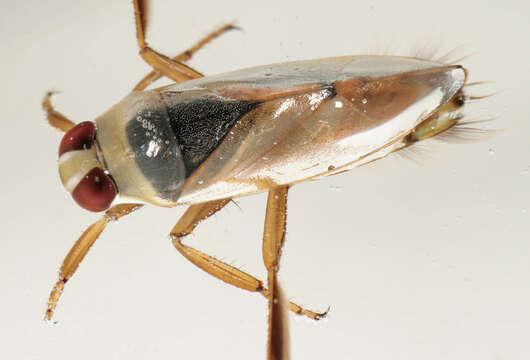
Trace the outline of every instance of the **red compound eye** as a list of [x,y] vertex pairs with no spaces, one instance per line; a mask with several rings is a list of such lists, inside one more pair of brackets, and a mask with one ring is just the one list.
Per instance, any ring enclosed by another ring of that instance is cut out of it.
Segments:
[[72,193],[74,200],[82,207],[90,211],[98,212],[108,209],[117,193],[116,187],[110,177],[100,168],[92,168],[83,178],[76,187]]
[[73,150],[80,150],[87,149],[91,147],[94,140],[95,132],[95,128],[94,123],[89,121],[85,121],[78,124],[69,130],[63,137],[60,144],[59,149],[59,156],[66,152]]

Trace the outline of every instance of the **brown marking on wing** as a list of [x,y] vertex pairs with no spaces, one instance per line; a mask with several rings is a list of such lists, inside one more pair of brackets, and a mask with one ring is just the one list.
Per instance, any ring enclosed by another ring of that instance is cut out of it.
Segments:
[[354,104],[363,112],[370,114],[372,117],[380,119],[387,119],[400,113],[406,109],[417,100],[420,91],[416,82],[412,82],[410,77],[406,77],[390,79],[387,77],[373,79],[369,78],[351,78],[335,81],[333,84],[337,93]]
[[281,184],[279,184],[273,179],[269,177],[263,176],[257,176],[253,177],[249,177],[248,179],[237,179],[232,177],[225,180],[228,182],[240,184],[248,184],[255,185],[260,189],[272,189],[281,186]]
[[261,102],[279,98],[297,95],[318,90],[326,86],[325,84],[319,83],[308,83],[298,84],[288,88],[257,85],[252,85],[241,83],[243,84],[233,84],[215,88],[215,91],[220,95],[229,98],[238,100],[255,101]]
[[418,97],[425,93],[425,88],[433,86],[430,84],[423,84],[417,79],[425,78],[430,74],[438,74],[446,70],[452,69],[458,66],[448,66],[430,69],[414,71],[375,78],[367,77],[353,77],[342,80],[337,80],[333,84],[337,93],[347,99],[355,103],[364,112],[369,114],[373,117],[384,119],[390,118],[400,113],[406,109],[418,99]]

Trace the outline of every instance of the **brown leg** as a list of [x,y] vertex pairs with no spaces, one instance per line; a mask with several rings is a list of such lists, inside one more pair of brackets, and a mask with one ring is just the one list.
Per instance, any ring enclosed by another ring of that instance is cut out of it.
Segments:
[[134,0],[135,16],[137,32],[137,39],[140,50],[140,55],[154,70],[171,79],[177,82],[179,82],[201,77],[203,76],[201,73],[182,63],[155,51],[148,46],[145,40],[145,31],[146,25],[145,10],[148,0]]
[[46,93],[46,94],[42,102],[42,107],[46,112],[48,121],[50,125],[61,131],[66,132],[76,124],[64,115],[60,112],[56,111],[51,103],[51,97],[53,94],[52,90]]
[[263,238],[263,260],[268,272],[268,283],[270,291],[269,296],[269,316],[268,345],[267,360],[283,360],[289,358],[289,340],[288,319],[285,312],[286,306],[285,298],[278,284],[277,273],[279,269],[279,262],[284,241],[285,236],[287,199],[288,187],[287,186],[270,190],[268,196],[266,214]]
[[49,298],[45,318],[50,321],[53,316],[54,310],[64,289],[64,285],[73,275],[77,269],[80,263],[96,240],[109,222],[120,218],[138,209],[144,205],[131,203],[129,204],[118,204],[107,210],[101,219],[94,223],[86,230],[83,233],[71,249],[63,261],[59,274],[59,278],[51,292]]
[[[183,238],[192,233],[196,226],[203,220],[214,214],[230,202],[230,198],[196,205],[191,205],[173,228],[170,234],[173,244],[178,251],[191,262],[211,275],[229,284],[248,291],[258,292],[269,299],[269,290],[263,286],[263,282],[255,277],[221,261],[192,247],[186,245],[182,243]],[[290,310],[298,314],[303,315],[318,320],[325,316],[327,312],[323,313],[318,313],[305,309],[294,303],[290,302],[289,305]]]
[[[205,45],[221,35],[226,32],[233,29],[237,29],[237,27],[232,24],[225,24],[207,35],[201,39],[191,47],[185,51],[172,58],[175,61],[183,63],[191,59],[193,55]],[[160,72],[153,70],[143,78],[139,81],[133,89],[133,91],[140,91],[144,89],[152,83],[157,80],[163,76]]]

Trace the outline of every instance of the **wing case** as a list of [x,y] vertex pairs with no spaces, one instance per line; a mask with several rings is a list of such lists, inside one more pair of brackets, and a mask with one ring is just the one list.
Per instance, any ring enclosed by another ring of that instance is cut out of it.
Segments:
[[195,203],[243,195],[266,190],[281,185],[295,183],[341,170],[383,156],[416,126],[451,98],[464,84],[466,77],[465,70],[459,66],[448,66],[420,59],[388,56],[354,56],[292,62],[251,68],[171,85],[157,90],[166,99],[186,97],[207,97],[219,102],[249,104],[218,141],[215,147],[189,176],[182,187],[179,203]]

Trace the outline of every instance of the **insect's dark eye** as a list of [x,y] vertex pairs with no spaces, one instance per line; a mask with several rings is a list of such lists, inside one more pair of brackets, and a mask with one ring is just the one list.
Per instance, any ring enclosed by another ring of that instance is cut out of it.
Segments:
[[103,211],[109,208],[117,193],[117,190],[115,185],[111,178],[100,168],[92,168],[83,178],[75,188],[72,194],[75,201],[82,207],[90,211],[98,212]]
[[95,135],[95,128],[94,123],[87,121],[78,124],[69,130],[63,137],[60,144],[59,149],[59,157],[66,152],[74,150],[82,150],[87,149],[91,147],[93,143]]

